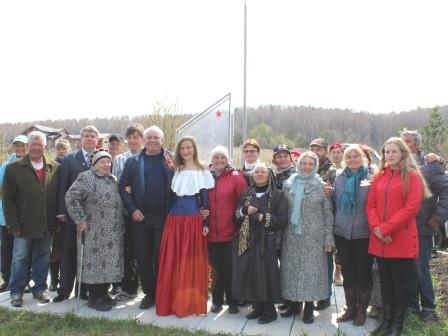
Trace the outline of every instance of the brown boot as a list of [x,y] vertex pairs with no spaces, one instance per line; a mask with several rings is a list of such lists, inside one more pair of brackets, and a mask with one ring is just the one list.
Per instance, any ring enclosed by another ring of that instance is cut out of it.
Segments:
[[357,312],[357,298],[356,289],[354,288],[347,288],[349,289],[344,289],[344,293],[345,295],[347,308],[343,315],[337,318],[337,322],[343,322],[353,320],[356,318]]
[[366,317],[366,313],[369,302],[370,301],[371,291],[365,291],[357,290],[357,297],[358,305],[356,317],[353,323],[354,326],[361,326],[365,324]]

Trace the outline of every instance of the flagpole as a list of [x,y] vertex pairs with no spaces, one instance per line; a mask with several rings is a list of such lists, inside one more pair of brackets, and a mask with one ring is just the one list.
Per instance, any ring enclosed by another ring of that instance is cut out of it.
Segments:
[[242,135],[243,139],[243,143],[246,142],[247,138],[247,108],[246,103],[247,81],[247,7],[246,0],[245,0],[244,7],[244,62],[244,68],[243,73],[244,71],[243,80],[243,130]]

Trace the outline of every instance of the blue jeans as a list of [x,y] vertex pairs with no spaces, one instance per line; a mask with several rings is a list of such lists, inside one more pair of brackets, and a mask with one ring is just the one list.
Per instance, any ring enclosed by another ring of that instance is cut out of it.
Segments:
[[14,237],[13,257],[9,287],[11,296],[22,296],[25,287],[29,279],[30,257],[31,259],[32,279],[35,284],[32,289],[32,293],[36,295],[46,290],[47,286],[47,280],[52,238],[51,237],[39,238],[28,238]]
[[433,237],[430,235],[419,235],[419,257],[416,261],[416,269],[411,278],[411,286],[410,284],[411,292],[410,303],[409,305],[411,310],[420,311],[420,302],[423,310],[431,311],[435,311],[435,298],[429,264],[433,246]]
[[333,275],[334,269],[333,254],[334,256],[333,252],[327,252],[328,270],[328,280],[329,290],[329,294],[328,298],[331,298],[332,294]]

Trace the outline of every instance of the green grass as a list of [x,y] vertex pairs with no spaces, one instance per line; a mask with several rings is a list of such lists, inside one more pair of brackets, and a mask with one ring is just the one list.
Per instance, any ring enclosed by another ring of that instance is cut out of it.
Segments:
[[415,314],[410,314],[405,321],[405,325],[404,329],[403,336],[444,336],[448,335],[448,320],[445,318],[436,323],[437,322],[426,323],[421,321],[418,316],[414,315]]
[[142,335],[149,336],[153,335],[162,336],[174,335],[179,336],[189,336],[193,335],[202,336],[212,335],[204,331],[191,332],[187,330],[171,328],[162,328],[150,325],[144,325],[135,320],[110,320],[103,318],[83,318],[70,313],[61,316],[47,313],[40,313],[38,314],[22,310],[11,310],[0,307],[0,335],[15,336],[77,336],[81,335],[92,336],[138,336]]

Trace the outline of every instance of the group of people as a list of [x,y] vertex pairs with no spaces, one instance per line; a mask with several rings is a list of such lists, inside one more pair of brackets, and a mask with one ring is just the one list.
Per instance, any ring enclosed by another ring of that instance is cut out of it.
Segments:
[[[243,165],[240,169],[232,168],[228,150],[222,146],[213,148],[208,165],[199,161],[198,148],[194,138],[189,136],[182,138],[177,145],[174,154],[163,147],[164,132],[156,125],[144,130],[141,125],[134,124],[127,126],[125,138],[117,134],[109,137],[110,149],[97,149],[99,132],[93,125],[81,130],[81,150],[70,152],[69,144],[63,141],[56,144],[58,156],[53,162],[44,158],[46,136],[38,131],[13,139],[15,155],[2,166],[2,191],[4,219],[2,217],[1,270],[4,281],[3,290],[10,289],[12,307],[23,306],[23,295],[30,279],[35,283],[30,292],[40,303],[49,302],[50,298],[46,292],[48,269],[51,275],[50,290],[57,290],[56,303],[68,299],[74,287],[76,295],[88,300],[88,306],[99,311],[108,311],[119,301],[136,297],[139,284],[144,294],[139,308],[147,309],[155,305],[157,314],[182,316],[206,314],[210,275],[213,313],[220,313],[227,302],[229,314],[236,314],[242,304],[252,304],[252,310],[246,317],[264,325],[277,319],[276,303],[280,304],[281,316],[286,318],[303,312],[303,323],[314,323],[314,310],[330,307],[334,268],[341,270],[347,308],[338,318],[339,322],[352,321],[357,327],[365,323],[368,306],[382,307],[383,319],[376,332],[397,335],[401,333],[406,311],[413,311],[426,321],[436,319],[435,302],[429,265],[432,248],[432,235],[448,216],[448,179],[445,174],[443,159],[433,154],[424,156],[420,149],[421,137],[417,131],[403,131],[401,136],[388,139],[381,148],[381,159],[377,166],[372,160],[370,148],[361,144],[348,145],[332,144],[321,138],[311,141],[309,148],[296,159],[286,145],[275,146],[270,164],[260,161],[261,148],[256,140],[248,139],[242,146]],[[123,153],[126,141],[129,150]]]

